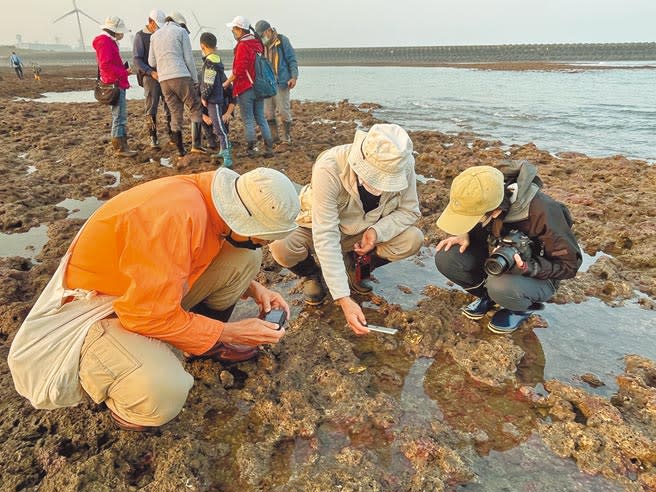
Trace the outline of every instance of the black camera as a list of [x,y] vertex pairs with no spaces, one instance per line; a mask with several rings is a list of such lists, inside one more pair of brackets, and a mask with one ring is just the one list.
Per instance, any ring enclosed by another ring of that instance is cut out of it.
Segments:
[[496,245],[498,246],[484,263],[484,270],[489,275],[497,276],[507,272],[513,268],[515,264],[514,254],[519,254],[523,261],[527,261],[531,258],[533,250],[533,244],[530,238],[523,233],[517,230],[511,230],[507,235],[497,240]]
[[274,323],[278,325],[278,330],[280,330],[287,320],[287,316],[286,311],[278,309],[274,309],[265,314],[264,321]]

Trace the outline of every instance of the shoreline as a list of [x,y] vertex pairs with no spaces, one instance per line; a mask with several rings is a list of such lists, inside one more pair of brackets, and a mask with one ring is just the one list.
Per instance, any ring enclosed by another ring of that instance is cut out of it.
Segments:
[[[520,451],[529,440],[538,439],[548,459],[543,479],[560,474],[559,463],[574,464],[581,473],[570,471],[562,478],[588,484],[586,490],[650,491],[656,486],[656,409],[650,399],[656,397],[656,363],[629,356],[612,396],[599,396],[589,384],[544,379],[546,345],[534,332],[547,323],[537,316],[514,337],[492,337],[475,322],[464,320],[457,311],[470,297],[452,287],[397,285],[401,295],[422,295],[415,308],[405,309],[376,294],[366,310],[372,322],[400,328],[399,337],[356,337],[346,328],[340,310],[330,303],[315,309],[302,308],[294,275],[275,265],[267,253],[258,279],[290,296],[295,315],[281,344],[264,350],[259,360],[228,367],[202,360],[184,366],[196,379],[183,413],[157,433],[142,436],[116,431],[103,407],[87,401],[78,407],[47,412],[35,410],[15,392],[5,361],[12,337],[84,220],[67,218],[69,211],[55,205],[65,198],[105,200],[143,181],[169,175],[212,170],[217,164],[198,154],[172,161],[173,169],[157,164],[172,153],[146,147],[147,127],[138,102],[128,102],[131,144],[139,153],[136,159],[117,159],[108,148],[109,110],[95,103],[49,104],[8,99],[15,87],[0,88],[0,108],[6,116],[0,124],[2,192],[0,231],[15,234],[46,223],[49,241],[33,263],[23,257],[0,258],[0,353],[0,410],[5,417],[0,423],[0,458],[10,464],[0,478],[0,489],[85,490],[145,488],[149,490],[287,490],[326,491],[338,485],[356,490],[446,490],[483,480],[478,463],[494,451]],[[547,193],[567,204],[575,220],[575,231],[587,254],[606,252],[586,271],[563,283],[552,303],[574,311],[587,299],[596,298],[612,307],[635,301],[637,289],[641,308],[654,311],[656,295],[656,168],[624,157],[593,158],[573,153],[556,157],[530,143],[510,146],[471,135],[448,135],[434,131],[409,132],[415,144],[417,173],[432,180],[417,184],[427,247],[441,239],[434,222],[448,200],[449,183],[462,169],[507,158],[532,160],[538,167]],[[307,183],[315,157],[329,147],[351,142],[359,121],[365,128],[378,121],[372,113],[378,104],[293,102],[295,145],[277,147],[274,160],[245,158],[241,122],[230,128],[236,140],[235,169],[241,173],[262,165],[280,169],[296,182]],[[40,87],[67,90],[89,83],[49,73]],[[430,269],[431,255],[422,254],[404,266]],[[616,375],[597,374],[602,383]],[[119,183],[105,172],[120,173]],[[417,394],[406,394],[415,383]]]

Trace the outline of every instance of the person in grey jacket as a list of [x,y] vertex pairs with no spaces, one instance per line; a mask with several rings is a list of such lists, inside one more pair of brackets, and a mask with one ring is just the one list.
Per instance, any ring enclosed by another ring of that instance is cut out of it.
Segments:
[[164,26],[152,34],[148,59],[148,65],[156,69],[150,75],[159,81],[165,100],[171,112],[171,127],[174,139],[180,156],[186,155],[182,137],[183,111],[185,106],[190,110],[192,125],[192,152],[206,153],[201,144],[201,133],[202,113],[200,99],[196,86],[198,82],[198,77],[192,53],[191,43],[184,16],[178,12],[172,12],[166,17]]
[[261,20],[256,23],[255,30],[265,46],[265,55],[272,65],[278,84],[278,89],[276,95],[265,100],[264,111],[275,143],[280,141],[278,130],[277,115],[282,121],[282,142],[291,143],[292,116],[291,109],[290,92],[296,85],[298,77],[298,65],[295,51],[288,37],[279,33],[265,20]]
[[[139,85],[144,88],[144,95],[145,111],[148,121],[151,148],[160,149],[157,132],[157,114],[160,101],[163,100],[160,84],[153,76],[155,69],[148,64],[151,35],[158,30],[160,26],[164,25],[166,16],[160,9],[154,9],[150,12],[147,25],[140,31],[135,34],[133,45],[133,63],[137,70],[137,78]],[[163,103],[166,117],[166,124],[168,133],[171,140],[173,140],[172,130],[170,125],[171,119],[171,115],[166,102]]]
[[[358,281],[356,274],[356,260],[364,255],[370,255],[372,270],[388,263],[406,258],[416,253],[423,243],[423,232],[413,224],[421,217],[417,194],[412,141],[400,126],[392,124],[375,124],[366,132],[357,130],[353,144],[334,147],[320,154],[313,167],[311,184],[304,186],[300,193],[301,211],[296,221],[300,227],[284,239],[273,242],[269,247],[275,262],[304,278],[304,299],[307,304],[314,305],[320,304],[325,296],[321,280],[322,275],[334,300],[338,302],[351,329],[357,334],[368,334],[367,322],[361,308],[351,297],[351,289],[360,294],[371,293],[372,287],[367,281]],[[320,270],[311,253],[314,249],[319,261]]]

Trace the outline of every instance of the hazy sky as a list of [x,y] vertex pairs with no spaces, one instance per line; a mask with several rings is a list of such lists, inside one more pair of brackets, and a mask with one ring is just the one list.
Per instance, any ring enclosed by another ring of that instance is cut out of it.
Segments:
[[[236,15],[245,15],[253,23],[262,18],[269,20],[278,31],[288,35],[296,47],[499,44],[512,43],[598,42],[655,41],[656,1],[652,0],[419,0],[225,0],[196,0],[174,1],[132,0],[124,1],[77,0],[79,8],[100,21],[112,14],[124,19],[132,31],[142,28],[150,9],[156,6],[164,11],[179,10],[186,16],[193,37],[198,29],[192,12],[219,37],[219,47],[228,48],[233,45],[231,34],[224,25]],[[0,44],[15,44],[16,34],[21,34],[24,42],[58,42],[77,45],[79,37],[75,16],[70,16],[53,25],[52,20],[73,9],[72,0],[2,0],[5,13],[0,21]],[[87,46],[98,31],[97,24],[83,17],[82,26]],[[128,35],[121,48],[131,48]]]

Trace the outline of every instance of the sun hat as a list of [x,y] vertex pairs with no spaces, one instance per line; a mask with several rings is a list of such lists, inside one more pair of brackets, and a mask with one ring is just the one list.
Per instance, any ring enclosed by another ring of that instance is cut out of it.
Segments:
[[102,29],[106,29],[115,33],[126,33],[127,29],[125,24],[123,20],[118,17],[114,16],[110,16],[105,19],[104,23],[99,26]]
[[397,192],[408,188],[407,171],[410,166],[414,165],[413,148],[412,142],[406,131],[396,124],[374,124],[367,133],[358,129],[349,153],[348,160],[351,167],[356,174],[369,185],[385,192]]
[[277,170],[266,168],[258,168],[241,175],[227,168],[221,168],[216,171],[212,183],[212,200],[219,215],[234,232],[242,236],[270,240],[281,239],[298,227],[295,220],[300,211],[300,203],[295,187],[286,176]]
[[167,17],[171,19],[177,24],[184,28],[188,33],[190,32],[187,26],[187,23],[185,17],[178,11],[174,11],[170,13],[169,13]]
[[481,219],[487,213],[497,208],[502,203],[504,196],[504,177],[502,172],[492,166],[473,166],[460,173],[453,181],[450,190],[450,201],[436,223],[437,227],[452,235],[459,235],[470,231]]
[[156,23],[158,27],[163,27],[161,26],[165,24],[166,15],[162,10],[158,9],[152,9],[149,14],[149,19],[151,19]]
[[231,22],[226,24],[226,26],[231,28],[234,27],[238,27],[244,30],[249,30],[250,28],[251,23],[250,22],[246,17],[242,16],[236,16]]
[[270,23],[265,20],[261,20],[256,23],[255,28],[256,33],[261,36],[264,32],[271,28],[271,27]]

